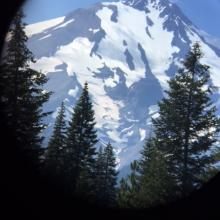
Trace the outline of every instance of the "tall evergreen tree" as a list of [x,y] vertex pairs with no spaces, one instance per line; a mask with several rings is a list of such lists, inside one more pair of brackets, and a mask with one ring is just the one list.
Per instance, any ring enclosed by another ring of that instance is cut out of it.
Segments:
[[71,192],[78,194],[82,196],[84,195],[87,197],[93,194],[93,187],[94,177],[96,148],[95,146],[97,142],[97,136],[95,128],[94,129],[95,123],[94,112],[92,108],[92,103],[89,96],[88,89],[88,85],[86,82],[78,102],[75,107],[73,112],[72,119],[69,124],[69,127],[67,132],[66,151],[66,159],[65,159],[67,175],[69,179],[71,186]]
[[45,161],[46,169],[56,175],[61,175],[63,171],[64,167],[64,150],[66,138],[66,132],[65,113],[65,109],[64,102],[62,102],[56,118],[52,135],[49,141],[47,150],[45,156]]
[[119,207],[126,208],[146,208],[158,205],[162,203],[170,201],[175,198],[175,183],[170,176],[168,172],[167,165],[166,156],[163,152],[159,151],[155,142],[153,138],[147,139],[143,149],[141,153],[141,158],[137,161],[132,162],[130,166],[131,168],[131,172],[126,178],[122,178],[120,182],[120,187],[117,200]]
[[19,11],[14,18],[11,25],[8,36],[8,41],[6,47],[6,53],[4,54],[2,62],[0,66],[0,81],[1,103],[3,107],[2,111],[6,120],[6,124],[11,130],[13,136],[16,141],[16,145],[22,147],[23,153],[34,162],[39,163],[40,156],[42,155],[41,143],[43,139],[41,134],[43,129],[45,128],[45,124],[43,124],[42,120],[48,113],[43,113],[42,109],[42,105],[48,100],[50,93],[43,90],[42,86],[48,81],[45,75],[30,68],[30,63],[35,62],[33,55],[26,45],[28,39],[25,33],[25,24],[21,21],[24,16],[22,11]]
[[209,66],[199,63],[202,56],[200,45],[195,43],[183,63],[183,67],[174,78],[169,81],[169,90],[165,92],[168,94],[159,104],[159,117],[153,120],[153,124],[155,128],[155,137],[159,149],[166,154],[166,159],[169,163],[168,167],[170,175],[175,180],[181,195],[186,195],[195,189],[201,186],[202,182],[202,178],[212,165],[214,160],[211,150],[213,145],[216,141],[216,135],[219,131],[219,119],[215,116],[216,108],[211,101],[211,95],[214,93],[210,78]]
[[113,206],[115,205],[116,195],[117,175],[118,174],[116,170],[116,159],[114,154],[112,144],[108,143],[103,152],[101,147],[98,154],[98,157],[96,163],[96,171],[95,176],[96,176],[95,180],[96,196],[101,205],[109,206]]
[[95,179],[94,183],[95,197],[96,203],[98,203],[100,205],[104,204],[103,203],[103,194],[105,186],[103,183],[105,182],[105,160],[103,151],[103,147],[100,147],[98,152],[96,161],[95,166]]
[[117,198],[117,202],[119,207],[124,208],[140,208],[141,206],[139,197],[141,196],[139,195],[140,189],[140,178],[139,165],[138,161],[134,160],[130,165],[131,172],[126,178],[122,178],[120,181],[120,185]]
[[129,187],[127,177],[125,178],[121,178],[118,192],[117,197],[117,204],[119,208],[129,208],[130,206],[130,202]]
[[142,151],[140,160],[138,161],[139,167],[140,180],[139,182],[140,186],[139,187],[140,189],[138,194],[139,206],[144,208],[158,205],[161,203],[167,202],[173,198],[171,197],[175,197],[175,183],[172,178],[169,174],[167,167],[167,162],[164,153],[158,150],[158,149],[154,139],[150,137],[146,142]]

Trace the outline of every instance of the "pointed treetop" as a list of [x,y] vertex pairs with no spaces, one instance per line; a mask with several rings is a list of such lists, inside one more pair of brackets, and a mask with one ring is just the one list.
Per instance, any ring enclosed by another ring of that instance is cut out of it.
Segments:
[[86,97],[88,98],[89,94],[89,93],[88,89],[89,91],[88,86],[87,80],[84,84],[84,85],[81,98]]
[[88,90],[88,84],[87,80],[84,84],[84,89],[87,90]]
[[192,47],[191,49],[186,56],[186,58],[183,62],[184,66],[190,70],[192,72],[193,72],[196,70],[193,68],[193,64],[194,66],[203,56],[203,54],[201,50],[201,44],[200,46],[199,42],[195,42]]
[[61,109],[63,109],[65,107],[64,100],[62,100],[61,105]]

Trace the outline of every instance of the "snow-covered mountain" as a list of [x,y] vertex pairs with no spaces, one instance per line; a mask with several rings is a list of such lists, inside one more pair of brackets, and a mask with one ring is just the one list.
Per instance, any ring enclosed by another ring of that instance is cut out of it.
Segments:
[[[76,10],[63,17],[30,25],[26,29],[29,39],[29,46],[38,61],[32,67],[48,75],[49,80],[44,89],[55,92],[45,106],[45,110],[56,112],[47,118],[50,126],[46,131],[46,136],[50,135],[57,109],[64,99],[67,109],[67,119],[71,114],[72,108],[78,98],[83,85],[87,81],[89,85],[89,90],[93,101],[100,144],[105,143],[110,140],[115,148],[120,168],[126,167],[132,160],[137,158],[144,140],[148,136],[151,129],[151,117],[157,117],[157,102],[162,98],[167,87],[167,80],[175,74],[180,62],[185,56],[191,45],[196,41],[200,41],[204,54],[203,62],[211,66],[213,84],[220,87],[220,50],[207,42],[202,31],[187,18],[176,5],[167,0],[129,0],[125,1],[98,3],[88,8]],[[220,103],[220,91],[213,98],[218,107]]]

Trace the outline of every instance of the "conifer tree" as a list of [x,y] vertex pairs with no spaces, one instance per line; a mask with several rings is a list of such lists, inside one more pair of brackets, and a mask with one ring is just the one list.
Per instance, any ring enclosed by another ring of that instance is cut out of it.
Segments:
[[46,127],[41,120],[50,113],[43,113],[42,109],[42,105],[48,100],[50,93],[43,90],[43,85],[48,81],[45,75],[30,68],[30,63],[35,61],[32,52],[28,49],[26,44],[28,39],[25,33],[25,25],[22,20],[24,16],[22,11],[19,11],[14,18],[9,31],[5,54],[3,56],[2,62],[0,66],[0,80],[1,104],[3,107],[2,111],[6,120],[6,124],[9,129],[11,129],[12,135],[16,141],[16,146],[21,147],[23,154],[30,159],[34,163],[39,164],[42,153],[41,143],[43,139],[42,134],[42,130]]
[[103,194],[105,186],[103,183],[105,182],[105,160],[104,156],[103,149],[104,148],[100,147],[98,152],[95,167],[95,179],[94,184],[95,196],[95,200],[98,205],[103,205],[103,200],[104,196]]
[[110,206],[114,205],[116,197],[116,192],[117,176],[118,172],[116,170],[116,160],[115,153],[114,155],[112,144],[111,146],[110,141],[105,148],[104,150],[105,166],[105,187],[104,200],[106,205]]
[[118,194],[117,199],[118,206],[122,208],[140,208],[141,206],[139,197],[140,187],[140,179],[139,166],[138,161],[134,160],[130,165],[131,172],[126,178],[122,178],[120,181],[120,185]]
[[130,199],[129,194],[129,187],[127,177],[125,178],[121,178],[118,192],[117,197],[117,204],[119,208],[128,208],[129,206],[129,202],[130,204],[129,199]]
[[104,152],[102,152],[102,148],[100,148],[96,164],[96,174],[95,172],[96,178],[95,184],[96,192],[96,197],[101,205],[108,206],[113,206],[115,205],[116,195],[117,175],[118,174],[116,170],[116,159],[114,154],[112,145],[109,142],[105,148],[104,147]]
[[183,63],[183,66],[175,77],[169,81],[169,90],[165,92],[168,94],[159,104],[159,117],[153,120],[153,124],[155,128],[155,138],[157,141],[158,148],[166,155],[166,160],[169,162],[168,167],[170,175],[175,181],[181,195],[187,195],[193,190],[201,186],[202,182],[202,177],[208,172],[214,161],[213,155],[211,151],[213,145],[217,140],[216,135],[219,131],[219,119],[215,116],[216,109],[211,100],[211,96],[214,91],[210,79],[209,66],[199,63],[202,56],[200,45],[195,43]]
[[147,140],[141,153],[141,157],[138,162],[139,166],[140,182],[140,189],[138,195],[139,206],[144,208],[158,205],[162,203],[167,202],[173,198],[175,193],[175,184],[172,180],[172,177],[168,175],[167,162],[165,156],[162,152],[157,149],[157,145],[152,137]]
[[96,150],[97,136],[95,128],[95,122],[94,113],[88,91],[88,85],[86,82],[78,102],[75,107],[73,112],[72,119],[69,124],[69,127],[67,131],[66,149],[65,156],[65,160],[67,175],[69,179],[70,187],[71,192],[79,195],[88,197],[94,195],[93,188],[94,177],[95,163]]
[[54,126],[52,135],[49,141],[47,150],[45,156],[45,161],[46,169],[56,175],[61,175],[63,171],[64,167],[64,150],[66,138],[66,132],[65,113],[65,109],[64,102],[62,102],[56,118]]

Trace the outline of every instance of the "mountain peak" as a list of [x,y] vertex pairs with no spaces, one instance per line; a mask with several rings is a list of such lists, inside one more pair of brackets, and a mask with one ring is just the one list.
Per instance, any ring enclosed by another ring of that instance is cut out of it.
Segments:
[[[176,5],[167,0],[129,0],[117,2],[99,3],[87,8],[73,11],[64,18],[58,19],[56,24],[52,25],[36,34],[30,34],[29,47],[38,61],[31,67],[48,75],[49,80],[44,89],[54,92],[50,100],[44,107],[45,111],[55,111],[64,99],[67,110],[67,119],[71,114],[72,108],[77,101],[86,80],[89,85],[90,92],[94,105],[95,115],[100,142],[106,142],[110,140],[116,151],[120,167],[125,166],[138,157],[141,148],[151,129],[151,118],[157,117],[157,103],[163,96],[164,92],[167,88],[167,80],[173,77],[193,42],[199,41],[204,51],[206,64],[211,66],[213,72],[212,79],[215,86],[220,87],[218,72],[220,68],[220,60],[215,49],[205,42],[195,27]],[[45,132],[45,136],[49,138],[55,118],[49,116],[46,123],[51,125]],[[34,32],[38,24],[32,26]]]
[[121,1],[124,3],[131,6],[146,6],[150,4],[158,5],[162,5],[173,4],[168,0],[123,0],[125,1]]

